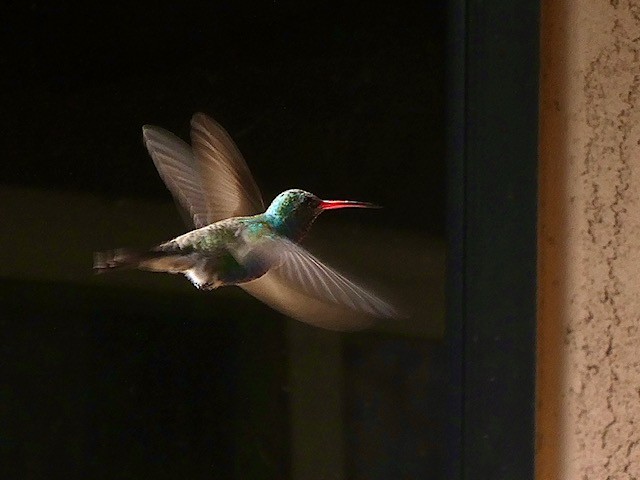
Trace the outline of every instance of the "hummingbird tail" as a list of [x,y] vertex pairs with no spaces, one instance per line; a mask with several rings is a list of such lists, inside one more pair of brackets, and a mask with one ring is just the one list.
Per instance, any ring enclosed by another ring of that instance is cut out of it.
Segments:
[[124,249],[117,249],[108,251],[94,253],[94,258],[93,269],[95,273],[103,273],[107,271],[128,268],[136,268],[144,258],[144,254],[130,250]]
[[94,262],[93,266],[94,272],[98,274],[113,270],[124,269],[138,269],[157,272],[182,273],[194,267],[198,259],[191,256],[173,252],[154,249],[146,251],[139,251],[124,249],[114,250],[94,253]]

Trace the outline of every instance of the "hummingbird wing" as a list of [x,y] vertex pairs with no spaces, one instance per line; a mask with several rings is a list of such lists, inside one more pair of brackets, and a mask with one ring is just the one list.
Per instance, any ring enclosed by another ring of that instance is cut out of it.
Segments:
[[285,239],[278,238],[266,241],[258,248],[253,250],[250,256],[255,259],[254,255],[262,256],[274,266],[264,275],[258,279],[239,285],[246,291],[273,308],[287,315],[309,324],[333,330],[353,330],[369,326],[378,318],[398,318],[398,314],[392,306],[323,263],[303,248]]
[[190,146],[185,142],[167,130],[155,126],[145,125],[143,129],[143,137],[145,145],[162,179],[180,206],[187,211],[195,226],[199,228],[209,223],[208,205],[203,190],[202,180],[197,162]]
[[196,113],[191,120],[191,133],[192,147],[202,178],[203,190],[208,209],[208,219],[209,223],[232,217],[253,215],[264,211],[264,205],[261,194],[242,155],[227,132],[214,120],[202,113]]

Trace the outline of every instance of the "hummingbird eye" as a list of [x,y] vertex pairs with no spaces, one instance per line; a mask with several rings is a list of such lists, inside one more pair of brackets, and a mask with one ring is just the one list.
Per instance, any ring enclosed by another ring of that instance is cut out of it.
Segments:
[[311,196],[306,196],[303,201],[305,207],[313,209],[317,208],[320,204],[320,200],[315,197]]

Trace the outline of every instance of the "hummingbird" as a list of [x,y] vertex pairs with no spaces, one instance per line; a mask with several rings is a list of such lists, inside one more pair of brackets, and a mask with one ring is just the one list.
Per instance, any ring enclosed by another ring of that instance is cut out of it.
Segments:
[[353,330],[369,326],[378,318],[391,318],[399,316],[390,304],[322,262],[299,245],[318,216],[324,211],[346,208],[380,208],[371,203],[345,200],[324,200],[306,190],[290,189],[279,194],[266,209],[259,189],[242,155],[230,136],[216,121],[201,112],[191,118],[191,146],[164,128],[148,125],[142,127],[144,143],[163,181],[195,229],[147,250],[118,249],[94,254],[94,269],[96,273],[128,268],[185,275],[197,289],[211,290],[224,286],[236,285],[263,302],[288,316],[315,326],[332,330]]

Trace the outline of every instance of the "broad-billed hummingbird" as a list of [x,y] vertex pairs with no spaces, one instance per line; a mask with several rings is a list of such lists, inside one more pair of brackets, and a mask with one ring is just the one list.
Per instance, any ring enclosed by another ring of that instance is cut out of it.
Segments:
[[157,272],[182,273],[199,289],[209,290],[228,285],[236,285],[277,310],[296,319],[327,329],[347,330],[365,327],[377,318],[398,316],[395,309],[389,304],[321,262],[298,244],[319,214],[326,210],[345,208],[376,208],[372,203],[341,200],[323,200],[305,190],[291,189],[280,193],[265,210],[260,192],[243,157],[227,132],[216,121],[201,113],[196,113],[191,120],[191,146],[164,129],[147,125],[143,127],[143,140],[161,177],[179,205],[187,211],[196,229],[145,251],[117,250],[94,254],[94,269],[97,273],[120,268],[134,268]]

